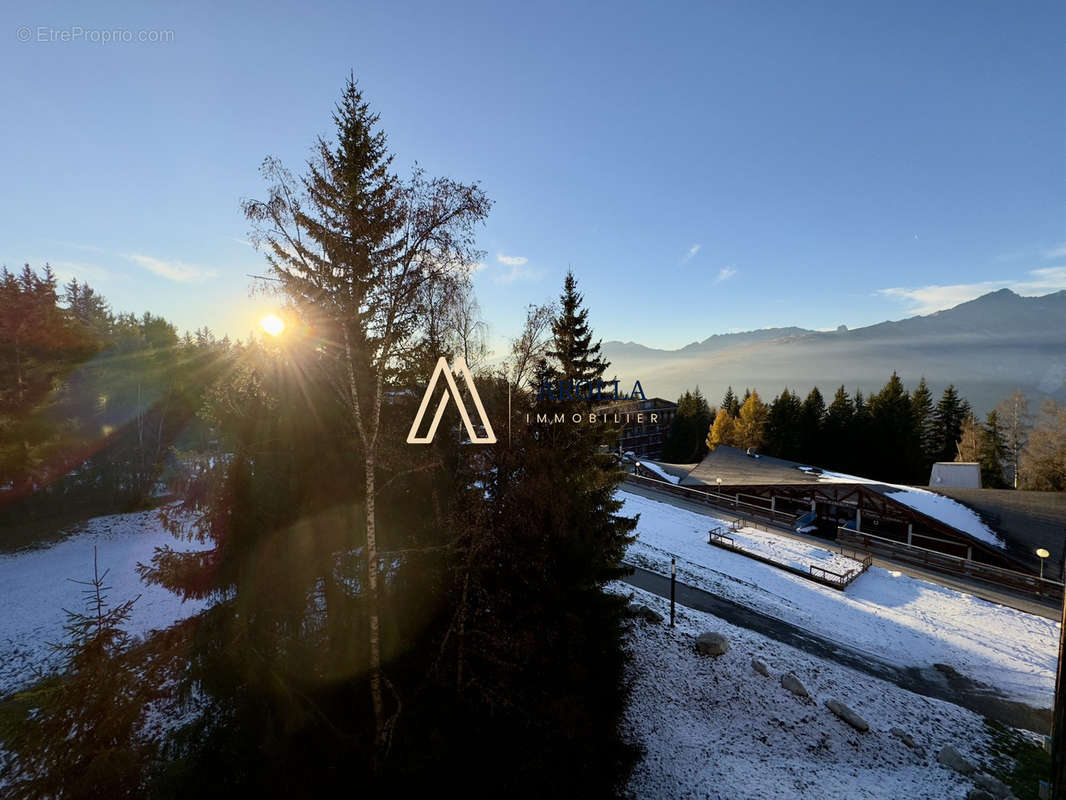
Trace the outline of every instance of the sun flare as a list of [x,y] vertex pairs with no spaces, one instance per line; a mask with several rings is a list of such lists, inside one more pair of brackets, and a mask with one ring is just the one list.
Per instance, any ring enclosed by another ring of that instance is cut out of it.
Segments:
[[276,315],[271,314],[262,318],[261,325],[264,331],[271,336],[277,336],[281,334],[285,327],[284,321]]

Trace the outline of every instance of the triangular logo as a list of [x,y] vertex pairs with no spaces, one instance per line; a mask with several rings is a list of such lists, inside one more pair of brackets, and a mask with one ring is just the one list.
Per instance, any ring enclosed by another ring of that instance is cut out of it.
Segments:
[[[473,378],[464,358],[460,357],[455,360],[454,372],[464,378],[467,387],[486,433],[482,438],[477,435],[452,375],[453,370],[449,369],[446,358],[442,356],[438,361],[406,440],[410,444],[427,444],[432,442],[450,396],[454,399],[471,442],[478,444],[494,444],[497,440],[473,381]],[[435,390],[438,380],[443,375],[446,382],[446,388],[435,413],[427,435],[421,438],[416,435]]]

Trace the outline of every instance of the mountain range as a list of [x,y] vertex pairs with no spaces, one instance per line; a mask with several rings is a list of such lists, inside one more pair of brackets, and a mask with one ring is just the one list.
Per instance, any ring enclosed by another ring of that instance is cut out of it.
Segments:
[[1005,288],[943,311],[859,328],[823,332],[794,327],[760,329],[741,333],[717,334],[675,350],[654,349],[634,342],[604,341],[602,350],[612,365],[610,371],[626,381],[640,380],[647,396],[676,399],[682,391],[699,386],[713,407],[731,385],[741,396],[746,386],[757,390],[768,401],[786,387],[805,395],[816,384],[826,396],[827,404],[839,385],[868,394],[879,390],[894,370],[910,390],[924,376],[935,394],[951,383],[983,414],[1018,387],[1030,397],[1034,412],[1045,397],[1066,401],[1066,290],[1037,297],[1022,297]]

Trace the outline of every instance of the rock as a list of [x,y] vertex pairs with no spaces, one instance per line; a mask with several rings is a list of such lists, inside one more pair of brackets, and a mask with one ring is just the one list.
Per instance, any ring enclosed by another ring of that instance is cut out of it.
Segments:
[[753,670],[766,677],[770,677],[770,672],[766,664],[757,658],[752,658],[752,666]]
[[967,795],[967,800],[997,800],[994,796],[986,791],[976,788],[970,791]]
[[722,655],[730,649],[729,641],[724,635],[714,632],[708,632],[700,635],[696,641],[696,646],[697,652],[701,655],[707,655],[715,657]]
[[985,792],[995,798],[1008,798],[1011,794],[1011,788],[993,776],[986,773],[978,773],[973,776],[973,780],[977,787]]
[[800,681],[792,673],[788,673],[782,676],[781,681],[781,686],[796,695],[805,698],[809,697],[809,693]]
[[836,700],[831,699],[825,702],[826,707],[833,713],[859,732],[865,732],[869,730],[869,725],[865,720],[844,704]]
[[909,748],[913,749],[915,745],[914,739],[908,734],[900,728],[892,727],[889,732],[892,735],[901,740],[902,743]]
[[945,745],[940,751],[937,757],[938,762],[964,775],[969,775],[976,771],[976,767],[963,757],[955,748],[950,745]]
[[644,620],[650,623],[656,624],[664,622],[664,617],[653,609],[646,605],[631,606],[631,611],[636,617]]

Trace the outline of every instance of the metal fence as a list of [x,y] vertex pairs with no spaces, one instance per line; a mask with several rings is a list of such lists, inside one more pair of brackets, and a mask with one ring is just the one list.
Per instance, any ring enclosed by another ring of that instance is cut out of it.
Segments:
[[985,581],[996,585],[1025,593],[1041,599],[1061,599],[1063,595],[1063,583],[1031,574],[985,564],[969,559],[859,531],[838,527],[837,542],[861,546],[867,550],[887,556],[896,561],[937,571]]

